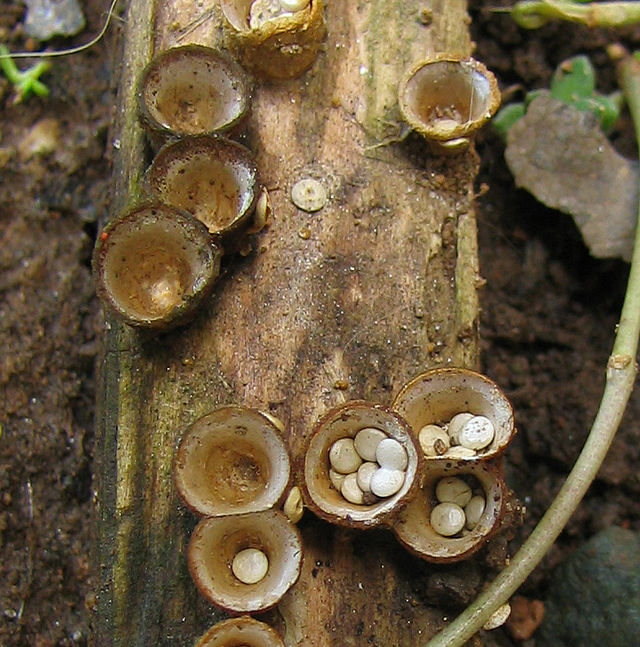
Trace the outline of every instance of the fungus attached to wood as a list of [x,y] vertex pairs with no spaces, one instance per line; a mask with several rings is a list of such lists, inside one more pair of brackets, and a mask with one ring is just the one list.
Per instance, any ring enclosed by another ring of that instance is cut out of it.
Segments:
[[[417,489],[422,462],[422,453],[405,421],[386,407],[361,401],[352,401],[331,410],[318,422],[309,441],[304,464],[304,483],[306,502],[314,513],[329,522],[347,526],[364,528],[390,522],[392,518]],[[376,463],[377,449],[384,441],[389,441],[389,451],[378,457],[384,464]],[[374,456],[374,461],[363,461],[363,456],[358,453],[358,446],[365,456]],[[399,463],[405,467],[398,470]],[[372,473],[363,474],[360,470]]]
[[188,211],[205,224],[212,234],[227,235],[248,224],[256,201],[256,189],[257,169],[251,153],[240,144],[226,139],[206,136],[184,138],[166,145],[157,154],[147,172],[146,180],[149,191],[158,199],[165,203]]
[[225,20],[225,29],[227,45],[247,67],[258,74],[277,79],[288,79],[298,77],[312,65],[316,58],[326,36],[326,30],[323,13],[324,7],[322,0],[311,0],[305,3],[289,0],[285,5],[299,10],[282,12],[283,5],[270,9],[263,0],[220,0],[220,4]]
[[[426,455],[433,461],[470,460],[480,460],[493,457],[503,452],[515,434],[513,410],[506,396],[496,384],[485,376],[468,369],[434,369],[418,376],[405,385],[395,399],[392,406],[411,426],[416,434],[427,447]],[[440,453],[437,446],[438,432],[431,427],[435,425],[444,431],[448,426],[450,447],[441,438]],[[468,433],[469,440],[462,439],[469,445],[478,446],[478,449],[463,445],[460,436],[467,425],[472,425]],[[434,451],[430,451],[429,443],[433,433]],[[494,430],[491,435],[487,430],[488,426]],[[476,441],[479,434],[483,441]],[[481,434],[475,433],[480,428]]]
[[482,64],[472,59],[463,59],[449,55],[444,55],[419,62],[409,70],[400,86],[399,95],[399,105],[404,118],[415,131],[435,144],[438,149],[446,152],[462,150],[468,146],[470,137],[497,111],[500,103],[500,94],[495,76]]
[[185,322],[210,291],[219,273],[221,250],[213,242],[204,225],[187,213],[162,204],[150,204],[133,209],[108,225],[98,238],[92,260],[97,293],[107,308],[126,323],[133,326],[160,329],[167,329]]
[[172,137],[203,134],[221,134],[234,128],[246,115],[249,105],[249,87],[245,73],[235,61],[219,51],[203,46],[187,45],[166,50],[157,55],[142,72],[138,88],[138,104],[142,121],[150,132],[152,143],[156,144]]
[[274,606],[298,579],[302,560],[302,546],[301,537],[297,529],[284,514],[276,510],[269,510],[261,512],[203,519],[196,527],[190,540],[187,557],[189,569],[193,579],[202,595],[218,607],[233,613],[252,613],[266,610]]
[[259,411],[234,405],[221,407],[197,420],[186,431],[177,449],[174,472],[177,489],[188,507],[198,514],[212,517],[261,511],[266,510],[282,502],[291,476],[290,460],[287,449],[277,427]]
[[[399,541],[411,552],[428,561],[439,562],[453,562],[467,558],[482,547],[486,541],[498,528],[502,517],[505,498],[505,488],[500,469],[487,462],[464,462],[449,461],[436,467],[432,464],[427,467],[424,484],[418,493],[400,512],[392,528]],[[476,501],[469,513],[470,522],[467,526],[467,508],[476,497],[483,499],[484,504],[479,514]]]
[[242,616],[220,622],[206,632],[196,643],[195,647],[285,647],[284,643],[275,631],[266,624],[247,616]]

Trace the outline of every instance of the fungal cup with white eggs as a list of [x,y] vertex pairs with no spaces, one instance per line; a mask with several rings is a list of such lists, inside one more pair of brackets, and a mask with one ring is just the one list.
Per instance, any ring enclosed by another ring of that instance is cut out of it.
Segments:
[[225,45],[244,66],[259,76],[280,79],[296,78],[313,65],[326,37],[323,0],[219,0],[224,20]]
[[307,504],[319,516],[331,522],[352,527],[369,527],[388,521],[417,489],[421,455],[417,442],[402,419],[387,408],[362,401],[353,401],[331,410],[316,425],[305,456],[304,483]]
[[476,461],[494,458],[502,453],[515,435],[514,416],[511,405],[502,390],[488,377],[466,369],[434,369],[418,376],[405,385],[395,399],[392,407],[409,423],[418,439],[423,453],[427,460],[450,461]]
[[187,555],[190,573],[201,594],[212,603],[225,610],[236,613],[252,613],[266,610],[274,606],[299,577],[302,559],[302,540],[297,528],[279,510],[268,510],[256,513],[204,518],[196,527],[191,537]]
[[416,496],[400,511],[393,528],[397,538],[409,551],[429,561],[438,562],[452,562],[467,558],[484,545],[486,541],[498,528],[502,517],[506,491],[500,467],[487,461],[473,461],[465,464],[451,463],[447,466],[441,463],[428,464],[424,484]]
[[256,29],[263,26],[268,21],[290,16],[295,13],[305,9],[310,5],[310,0],[254,0],[250,3],[248,21],[251,29]]

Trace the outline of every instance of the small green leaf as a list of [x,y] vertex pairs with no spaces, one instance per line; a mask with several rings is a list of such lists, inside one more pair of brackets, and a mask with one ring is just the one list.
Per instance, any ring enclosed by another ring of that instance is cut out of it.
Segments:
[[536,89],[527,93],[525,97],[524,102],[525,110],[533,100],[542,94],[546,93],[546,90]]
[[623,99],[621,93],[614,93],[608,96],[596,92],[595,87],[596,83],[594,70],[590,60],[583,55],[568,60],[560,64],[554,73],[551,84],[551,96],[570,105],[574,105],[577,109],[593,113],[598,119],[602,129],[606,132],[612,128],[620,115]]
[[581,98],[591,97],[595,91],[595,73],[592,65],[588,57],[581,55],[567,60],[560,64],[553,75],[550,87],[551,96],[566,103],[575,103]]
[[0,67],[9,81],[12,83],[15,89],[17,102],[20,102],[33,93],[41,97],[49,95],[49,90],[45,84],[39,80],[40,76],[51,68],[51,63],[42,61],[23,72],[19,71],[8,50],[5,45],[0,45]]
[[493,126],[503,140],[506,141],[508,132],[512,125],[522,117],[523,117],[526,111],[525,105],[522,103],[513,103],[505,106],[496,114],[492,121]]
[[517,25],[525,29],[536,29],[540,28],[549,22],[549,18],[543,15],[540,8],[543,3],[538,2],[534,0],[530,1],[522,0],[514,5],[511,9],[511,16]]
[[584,98],[574,103],[577,109],[591,112],[598,118],[602,130],[606,132],[614,126],[620,114],[622,102],[622,97],[620,93],[615,93],[609,96],[601,95],[595,95],[591,97]]

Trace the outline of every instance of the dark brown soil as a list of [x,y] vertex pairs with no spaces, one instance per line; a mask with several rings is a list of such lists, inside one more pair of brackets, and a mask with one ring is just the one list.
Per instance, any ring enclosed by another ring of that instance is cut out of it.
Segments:
[[[580,451],[598,407],[604,384],[605,371],[626,286],[629,265],[617,260],[598,260],[591,258],[571,217],[542,207],[530,194],[516,189],[504,160],[502,142],[487,128],[478,146],[482,161],[479,182],[488,184],[489,192],[478,200],[479,239],[481,271],[487,282],[481,301],[482,369],[505,389],[514,406],[519,433],[509,452],[506,478],[528,509],[521,535],[526,538],[550,503]],[[588,53],[597,70],[599,89],[608,93],[616,88],[615,71],[605,52],[606,44],[620,40],[631,50],[640,48],[640,31],[636,28],[618,34],[605,30],[591,31],[576,25],[550,25],[532,33],[517,28],[506,15],[493,14],[482,7],[487,3],[471,2],[472,32],[478,44],[476,56],[498,75],[502,89],[518,83],[527,89],[548,86],[552,72],[560,62],[579,53]],[[552,550],[520,591],[529,596],[543,598],[551,569],[570,551],[597,531],[614,524],[640,529],[640,479],[637,468],[640,457],[640,426],[636,423],[640,412],[640,395],[636,390],[615,441],[594,485]],[[621,152],[629,156],[636,156],[633,129],[626,113],[611,138]]]
[[[109,87],[110,50],[109,39],[87,52],[56,61],[46,78],[52,96],[13,105],[10,84],[0,81],[0,292],[0,393],[2,397],[0,451],[0,646],[43,646],[86,645],[88,633],[86,605],[91,603],[89,566],[95,358],[97,333],[101,322],[88,265],[98,219],[106,209],[109,174],[107,131],[113,97]],[[570,218],[542,208],[530,195],[516,190],[503,160],[502,142],[487,129],[477,144],[483,161],[478,185],[485,182],[490,189],[478,202],[481,266],[487,285],[482,296],[482,368],[505,388],[515,407],[519,434],[508,455],[508,482],[529,510],[522,534],[527,535],[551,500],[578,453],[597,408],[628,271],[624,262],[592,260]],[[538,32],[522,32],[506,16],[489,14],[480,0],[470,3],[478,57],[496,72],[503,88],[517,83],[529,88],[545,86],[556,64],[574,54],[587,51],[599,70],[602,91],[611,91],[616,84],[603,47],[614,39],[613,32],[589,32],[576,26],[549,26]],[[550,570],[569,551],[599,529],[614,524],[640,529],[640,476],[635,468],[640,458],[640,397],[636,392],[620,432],[596,484],[545,561],[522,589],[527,596],[544,598]],[[5,2],[0,17],[0,39],[15,51],[31,45],[22,33],[23,5],[19,2]],[[84,5],[89,27],[70,44],[85,42],[99,30],[105,3],[91,0]],[[25,146],[35,124],[55,140],[52,149],[29,154]],[[635,155],[628,117],[612,138],[624,154]],[[623,36],[628,46],[640,46],[640,31],[627,30]],[[514,644],[505,632],[494,637],[499,644]],[[58,41],[52,47],[68,46],[70,41]]]
[[[105,209],[110,170],[105,154],[112,99],[109,87],[110,59],[105,42],[88,52],[58,60],[44,79],[52,94],[45,100],[32,97],[17,105],[8,82],[0,81],[0,420],[3,428],[0,443],[0,646],[86,645],[88,633],[85,597],[89,590],[89,563],[94,411],[94,367],[98,326],[102,324],[88,267],[98,218]],[[23,4],[4,2],[0,14],[0,40],[16,51],[32,46],[22,33]],[[97,33],[103,20],[104,2],[84,2],[88,28],[70,44],[81,44]],[[69,40],[50,43],[57,48],[70,45]]]

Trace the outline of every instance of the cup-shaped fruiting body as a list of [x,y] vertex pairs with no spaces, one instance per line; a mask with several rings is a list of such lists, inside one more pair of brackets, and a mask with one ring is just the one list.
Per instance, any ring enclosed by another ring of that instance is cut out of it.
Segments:
[[223,236],[233,233],[249,222],[256,200],[257,169],[250,152],[240,144],[226,139],[209,136],[197,136],[184,138],[166,145],[157,154],[147,172],[146,180],[149,191],[160,201],[185,210],[192,214],[206,225],[210,233]]
[[227,45],[245,66],[258,74],[276,79],[286,79],[295,78],[311,67],[326,36],[326,30],[323,13],[323,0],[310,0],[306,2],[300,2],[276,0],[220,0],[221,9],[226,20]]
[[270,626],[247,616],[242,616],[220,622],[207,631],[194,646],[196,647],[285,647],[284,642]]
[[392,406],[411,426],[425,456],[432,460],[480,460],[494,457],[504,451],[515,433],[513,409],[506,396],[498,386],[487,377],[468,369],[434,369],[418,376],[405,385],[395,399]]
[[166,50],[157,55],[144,70],[140,78],[138,89],[138,105],[141,118],[150,135],[152,143],[156,145],[170,138],[202,134],[221,134],[235,127],[246,115],[249,105],[249,87],[245,73],[237,63],[221,52],[204,46],[188,45]]
[[494,75],[481,63],[470,58],[464,59],[449,55],[443,55],[422,61],[411,67],[399,87],[399,105],[404,118],[414,130],[445,152],[465,149],[472,134],[496,113],[500,103],[500,92]]
[[409,551],[426,560],[436,562],[452,562],[465,559],[482,547],[487,539],[497,530],[502,516],[505,497],[505,488],[500,468],[487,462],[465,463],[449,461],[443,464],[429,465],[422,488],[400,513],[394,523],[393,530],[399,540]]
[[366,528],[389,522],[417,489],[422,463],[421,453],[409,427],[403,419],[388,408],[362,401],[352,401],[332,409],[319,420],[310,438],[304,461],[304,486],[306,503],[316,515],[332,523],[352,527]]
[[209,293],[219,273],[221,249],[213,243],[205,226],[189,214],[163,204],[148,204],[133,209],[109,224],[98,237],[92,261],[97,293],[104,304],[118,317],[131,326],[160,329],[167,329],[185,322]]
[[288,451],[277,427],[259,411],[234,405],[221,407],[198,419],[187,429],[178,446],[174,468],[176,486],[183,500],[190,509],[199,514],[211,517],[262,511],[282,503],[291,475],[291,469]]
[[233,613],[252,613],[266,610],[274,606],[298,579],[302,560],[302,546],[301,537],[296,527],[278,510],[268,510],[263,512],[204,519],[197,525],[190,540],[187,557],[189,569],[193,579],[202,595],[218,607]]

